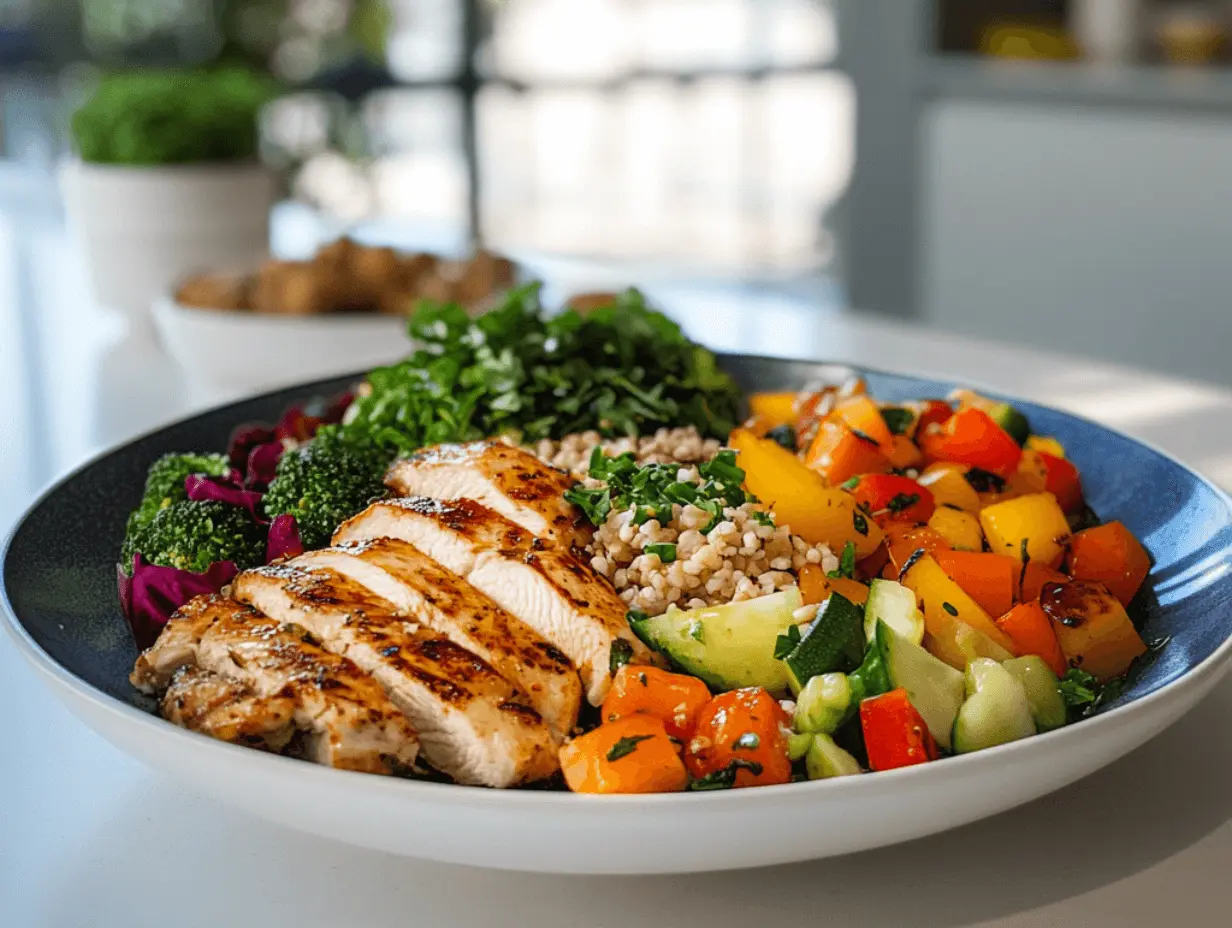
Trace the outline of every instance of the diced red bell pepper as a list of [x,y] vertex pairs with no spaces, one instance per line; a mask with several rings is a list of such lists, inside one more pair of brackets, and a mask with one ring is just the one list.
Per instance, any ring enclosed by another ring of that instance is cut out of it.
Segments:
[[947,401],[929,399],[921,402],[922,410],[917,420],[915,435],[920,436],[931,424],[940,424],[945,422],[953,416],[954,412],[953,408]]
[[1066,582],[1069,578],[1058,570],[1037,561],[1030,561],[1021,566],[1017,576],[1016,591],[1016,599],[1021,602],[1037,602],[1044,584],[1049,583]]
[[928,427],[917,439],[925,456],[935,460],[951,461],[970,465],[1006,478],[1016,471],[1023,451],[1012,437],[981,409],[970,407],[955,413],[941,425]]
[[938,755],[936,743],[927,725],[910,701],[906,690],[901,688],[861,702],[860,717],[870,768],[876,772],[922,763],[936,759]]
[[894,521],[915,524],[927,523],[935,510],[934,497],[930,490],[908,477],[890,474],[867,474],[858,478],[859,482],[851,491],[859,503],[866,507],[879,523]]
[[788,757],[785,730],[791,723],[779,703],[763,687],[750,687],[722,693],[705,705],[698,715],[693,736],[686,745],[684,761],[691,775],[698,778],[726,769],[734,762],[741,764],[735,775],[735,787],[759,786],[786,783],[791,779],[791,762]]
[[1076,579],[1101,583],[1124,605],[1128,605],[1149,574],[1151,564],[1149,555],[1140,543],[1121,522],[1114,521],[1078,532],[1071,539],[1069,553],[1070,574]]
[[1066,459],[1044,452],[1035,452],[1046,470],[1045,491],[1053,493],[1062,509],[1067,515],[1077,511],[1083,506],[1083,497],[1079,472],[1075,465]]
[[1065,658],[1050,619],[1036,600],[1018,604],[995,620],[997,627],[1009,637],[1014,645],[1014,652],[1019,656],[1034,654],[1042,658],[1058,677],[1064,676],[1067,668]]

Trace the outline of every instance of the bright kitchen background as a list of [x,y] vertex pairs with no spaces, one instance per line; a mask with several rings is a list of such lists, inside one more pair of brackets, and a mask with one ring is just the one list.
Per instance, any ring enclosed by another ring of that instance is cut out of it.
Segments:
[[0,0],[0,387],[14,412],[0,418],[0,525],[47,478],[128,432],[173,410],[150,359],[135,363],[116,348],[122,326],[89,302],[80,259],[66,234],[54,170],[66,151],[66,116],[100,68],[200,63],[228,54],[267,68],[295,88],[265,114],[267,159],[285,169],[288,198],[275,212],[273,247],[284,256],[300,256],[342,231],[409,247],[462,248],[475,239],[541,269],[556,291],[641,282],[697,336],[720,348],[825,355],[825,320],[846,312],[868,313],[1232,383],[1225,357],[1232,342],[1232,171],[1231,3],[1152,0],[136,0]]

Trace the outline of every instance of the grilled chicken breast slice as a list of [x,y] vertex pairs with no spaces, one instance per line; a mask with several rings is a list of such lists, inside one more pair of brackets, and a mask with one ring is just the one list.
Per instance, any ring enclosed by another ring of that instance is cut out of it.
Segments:
[[173,675],[182,668],[196,666],[197,648],[203,634],[215,620],[219,613],[205,606],[210,597],[199,597],[186,604],[173,614],[153,645],[139,656],[129,679],[137,689],[152,694],[162,691],[170,685]]
[[571,541],[577,513],[572,505],[563,499],[563,495],[573,484],[572,478],[545,464],[531,453],[498,440],[487,440],[460,444],[444,444],[428,448],[393,463],[386,476],[386,485],[403,496],[423,496],[441,499],[469,498],[479,502],[539,537]]
[[576,724],[583,694],[574,663],[536,631],[459,577],[405,541],[389,538],[347,544],[337,548],[308,552],[290,563],[294,565],[328,567],[392,603],[398,612],[430,627],[487,662],[508,681],[522,690],[534,707],[559,737],[567,736]]
[[528,531],[474,500],[432,500],[420,496],[380,501],[342,525],[334,535],[334,543],[383,538],[405,540],[471,584],[535,630],[575,662],[592,705],[600,705],[610,683],[611,648],[616,640],[624,642],[635,661],[652,662],[649,650],[632,633],[625,618],[626,606],[609,584],[561,547],[534,537]]
[[178,726],[224,741],[276,752],[286,747],[294,733],[294,702],[289,696],[259,697],[245,685],[194,667],[183,667],[174,673],[161,704],[163,716]]
[[195,599],[194,608],[213,614],[213,621],[202,635],[196,653],[197,666],[245,685],[262,698],[284,697],[294,701],[294,725],[306,735],[307,755],[316,762],[339,768],[374,773],[388,773],[414,762],[419,746],[415,730],[378,683],[349,660],[314,645],[302,629],[280,623],[248,607],[219,597]]
[[423,758],[431,765],[463,784],[508,787],[543,779],[558,769],[556,745],[544,720],[527,703],[525,697],[489,665],[444,636],[397,614],[394,605],[332,569],[292,562],[240,573],[233,585],[233,595],[269,615],[305,628],[327,649],[350,660],[377,680],[417,729]]

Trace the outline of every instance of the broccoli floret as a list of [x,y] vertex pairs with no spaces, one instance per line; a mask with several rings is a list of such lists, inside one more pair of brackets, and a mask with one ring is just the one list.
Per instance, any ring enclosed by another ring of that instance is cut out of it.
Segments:
[[123,566],[126,572],[131,570],[133,556],[139,552],[148,563],[200,573],[217,561],[233,561],[241,570],[264,563],[265,533],[243,508],[216,501],[197,501],[179,500],[170,503],[158,511],[150,521],[138,527],[126,537],[122,550]]
[[143,496],[140,506],[130,517],[129,531],[148,523],[163,508],[174,502],[185,500],[185,480],[189,476],[197,473],[219,478],[228,472],[230,465],[227,456],[218,454],[174,453],[165,455],[153,463],[148,472]]
[[269,518],[288,513],[295,517],[303,544],[310,549],[327,545],[334,531],[342,522],[361,511],[374,499],[386,494],[382,479],[392,455],[373,446],[346,440],[336,428],[323,428],[306,446],[284,453],[277,466],[276,475],[263,499],[264,511]]

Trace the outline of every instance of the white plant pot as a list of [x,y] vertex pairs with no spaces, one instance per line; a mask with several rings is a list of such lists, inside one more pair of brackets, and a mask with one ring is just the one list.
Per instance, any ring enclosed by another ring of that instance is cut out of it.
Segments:
[[69,221],[85,252],[97,302],[137,319],[143,318],[152,300],[190,272],[251,265],[268,252],[269,216],[278,189],[273,173],[255,163],[138,167],[105,165],[70,161],[62,167],[61,180]]

